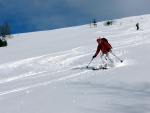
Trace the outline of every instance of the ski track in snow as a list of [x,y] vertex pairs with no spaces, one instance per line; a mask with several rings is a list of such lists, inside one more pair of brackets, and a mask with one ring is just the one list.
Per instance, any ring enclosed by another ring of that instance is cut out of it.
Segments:
[[[86,57],[91,57],[95,51],[95,49],[93,46],[89,47],[84,46],[82,47],[78,47],[70,50],[57,53],[40,56],[27,59],[19,61],[12,62],[5,64],[1,64],[0,67],[0,73],[1,77],[0,82],[0,94],[1,96],[7,94],[17,92],[31,88],[32,88],[57,82],[74,77],[81,75],[81,74],[90,72],[90,70],[86,70],[85,68],[88,63],[88,61],[83,58],[89,59]],[[145,43],[150,43],[149,36],[145,34],[148,33],[150,30],[147,30],[138,32],[132,31],[134,29],[132,28],[124,32],[117,33],[119,34],[117,35],[113,35],[116,34],[112,32],[117,29],[121,29],[119,28],[115,28],[108,31],[110,35],[105,37],[114,37],[118,38],[124,36],[122,37],[127,37],[132,34],[132,37],[116,42],[112,42],[113,48],[117,56],[122,56],[123,52],[118,50],[121,48],[129,47],[130,46],[134,46]],[[1,86],[6,85],[6,84],[10,86],[7,91],[5,89],[1,88]],[[126,63],[119,64],[115,67],[119,67],[123,66],[128,65],[127,61]],[[18,82],[22,81],[22,84],[19,84],[16,86],[13,85],[13,82]],[[103,31],[98,31],[94,33],[98,33],[100,32],[104,34],[106,33]],[[79,62],[81,58],[83,62]],[[64,74],[61,73],[66,73],[64,77]],[[9,77],[6,76],[9,75]]]
[[7,91],[0,92],[0,96],[11,93],[18,92],[24,90],[25,90],[36,87],[45,85],[60,81],[70,78],[77,76],[78,76],[87,72],[88,71],[84,71],[82,72],[81,72],[74,74],[63,77],[60,77],[60,78],[48,81],[36,84],[35,84],[28,86],[18,88],[9,90]]
[[[89,70],[86,70],[82,72],[76,71],[76,74],[72,69],[73,66],[78,59],[88,56],[89,54],[85,47],[79,47],[71,50],[53,54],[36,57],[14,62],[1,65],[0,66],[0,75],[3,75],[0,80],[0,86],[6,85],[6,84],[10,86],[8,91],[5,91],[5,89],[0,88],[0,95],[2,95],[20,91],[35,87],[52,83],[60,81],[65,79],[74,77],[87,72]],[[23,84],[19,84],[16,86],[13,85],[14,81],[16,83],[22,81]],[[66,75],[62,77],[62,73],[66,73]],[[8,79],[7,76],[7,75],[9,75]],[[12,76],[11,74],[12,72]]]

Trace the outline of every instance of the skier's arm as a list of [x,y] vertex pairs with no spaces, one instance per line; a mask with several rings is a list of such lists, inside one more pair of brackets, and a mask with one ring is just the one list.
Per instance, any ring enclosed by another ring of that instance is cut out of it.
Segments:
[[98,45],[95,55],[96,57],[100,51],[100,45]]

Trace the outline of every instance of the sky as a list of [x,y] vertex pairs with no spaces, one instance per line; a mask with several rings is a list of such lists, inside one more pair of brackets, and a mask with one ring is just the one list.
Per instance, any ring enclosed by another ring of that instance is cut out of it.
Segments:
[[12,34],[24,33],[29,32],[48,30],[56,29],[60,28],[76,26],[80,25],[89,24],[95,18],[98,22],[103,21],[122,18],[131,16],[135,16],[147,14],[150,14],[150,10],[149,3],[150,5],[150,0],[0,0],[0,25],[3,25],[6,20],[9,24],[11,29]]

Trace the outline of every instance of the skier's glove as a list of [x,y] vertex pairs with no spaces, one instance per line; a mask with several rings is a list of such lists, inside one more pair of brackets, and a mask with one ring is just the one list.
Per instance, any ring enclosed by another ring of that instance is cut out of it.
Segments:
[[96,56],[96,53],[93,57],[93,60]]

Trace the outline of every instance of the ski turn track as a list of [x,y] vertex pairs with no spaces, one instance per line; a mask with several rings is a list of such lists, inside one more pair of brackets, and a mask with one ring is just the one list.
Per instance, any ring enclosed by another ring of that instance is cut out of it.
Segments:
[[[89,55],[90,53],[89,54],[90,49],[86,50],[87,47],[79,47],[71,50],[53,54],[45,55],[37,57],[35,57],[23,60],[0,65],[0,75],[2,75],[1,79],[0,80],[0,95],[3,95],[15,92],[18,92],[23,90],[27,90],[27,89],[45,85],[57,82],[74,77],[78,76],[89,71],[89,70],[82,71],[78,70],[72,70],[72,66],[73,68],[75,64],[79,62],[78,59],[81,59]],[[5,85],[9,86],[6,91]],[[14,83],[16,84],[18,85],[14,85]],[[9,76],[9,77],[6,76],[10,75]],[[64,74],[61,73],[66,73]]]
[[26,90],[32,88],[41,86],[53,83],[67,79],[78,76],[87,72],[88,71],[85,71],[81,72],[67,76],[56,79],[45,82],[32,85],[19,88],[13,89],[8,91],[0,92],[0,96],[12,93],[17,92],[24,90]]

